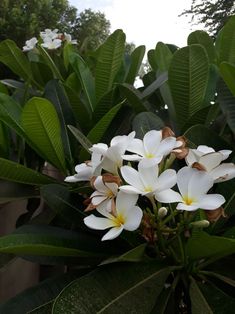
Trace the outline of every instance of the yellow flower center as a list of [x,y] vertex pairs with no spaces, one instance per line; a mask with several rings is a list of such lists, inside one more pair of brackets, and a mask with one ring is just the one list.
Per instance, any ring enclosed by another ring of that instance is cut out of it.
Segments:
[[106,192],[106,197],[111,199],[112,197],[113,199],[114,195],[112,191],[110,190]]
[[183,200],[186,205],[191,205],[194,201],[194,199],[187,196],[185,196],[184,195]]
[[113,219],[112,219],[116,226],[119,227],[125,223],[125,218],[122,214],[118,214],[115,218],[114,216]]
[[150,153],[147,153],[145,157],[150,159],[153,158],[154,158],[154,154]]
[[144,192],[152,192],[153,191],[152,187],[148,186],[144,188]]

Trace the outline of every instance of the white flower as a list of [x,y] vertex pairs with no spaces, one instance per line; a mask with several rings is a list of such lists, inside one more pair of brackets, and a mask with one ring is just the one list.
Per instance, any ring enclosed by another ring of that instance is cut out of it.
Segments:
[[99,176],[95,179],[94,183],[94,187],[97,190],[90,195],[92,205],[96,206],[98,208],[96,209],[101,208],[110,212],[112,211],[113,207],[114,198],[116,197],[118,190],[118,186],[116,183],[112,182],[103,182],[103,176]]
[[64,36],[65,41],[67,41],[69,43],[73,44],[77,44],[77,40],[72,40],[72,38],[70,34],[67,34],[65,31]]
[[131,161],[140,161],[146,167],[150,167],[159,164],[164,156],[168,155],[173,149],[182,145],[181,141],[177,141],[175,137],[171,136],[162,139],[162,131],[152,130],[145,134],[143,140],[138,139],[134,139],[130,144],[126,150],[135,153],[134,155],[123,155],[123,159]]
[[225,201],[224,197],[219,194],[206,194],[213,185],[214,182],[211,176],[204,171],[200,171],[196,169],[188,167],[182,167],[177,174],[177,182],[178,188],[180,193],[171,190],[159,192],[157,196],[157,200],[163,203],[170,203],[179,202],[176,208],[180,210],[193,211],[200,208],[202,209],[211,210],[219,208]]
[[133,231],[137,229],[140,225],[143,214],[142,210],[136,205],[138,197],[137,195],[130,194],[126,194],[120,191],[117,195],[116,202],[116,215],[109,213],[105,210],[97,210],[105,217],[98,217],[92,214],[84,219],[84,222],[89,228],[97,230],[104,230],[110,228],[112,228],[102,237],[102,241],[107,240],[111,240],[119,236],[124,229],[129,231]]
[[53,40],[59,37],[61,35],[59,34],[58,33],[58,29],[50,30],[52,29],[45,29],[45,31],[41,32],[40,33],[40,37],[44,40],[42,41],[49,40]]
[[123,159],[122,157],[125,152],[133,140],[136,132],[132,132],[128,135],[117,136],[112,139],[110,143],[110,147],[109,148],[106,144],[100,143],[93,145],[91,149],[90,150],[95,153],[102,155],[102,158],[101,167],[106,170],[110,172],[110,173],[117,174],[118,170],[122,165],[123,163]]
[[200,145],[197,149],[190,149],[188,154],[185,159],[188,166],[192,166],[195,162],[200,163],[203,167],[213,178],[215,183],[226,181],[231,179],[235,177],[235,165],[232,163],[220,163],[224,160],[227,159],[229,155],[232,151],[228,150],[222,150],[215,152],[213,148],[204,145]]
[[76,166],[75,168],[76,174],[75,174],[72,176],[67,176],[64,181],[67,182],[71,182],[71,183],[83,181],[89,181],[91,178],[93,174],[93,169],[90,163],[89,162],[87,163],[82,163]]
[[36,45],[38,41],[36,38],[37,37],[35,37],[31,38],[32,39],[26,41],[25,44],[27,44],[23,47],[23,51],[29,51],[35,48]]
[[48,37],[44,38],[44,42],[40,45],[43,46],[45,48],[50,49],[48,50],[53,50],[58,48],[60,47],[62,42],[61,39],[55,39],[47,38]]
[[138,166],[138,171],[133,168],[129,166],[125,166],[121,167],[121,173],[123,178],[129,185],[124,185],[120,187],[120,191],[121,190],[127,193],[131,193],[145,195],[149,196],[153,195],[157,198],[158,193],[164,190],[168,190],[176,184],[176,173],[174,169],[169,169],[163,172],[158,177],[158,166],[144,167],[140,162]]

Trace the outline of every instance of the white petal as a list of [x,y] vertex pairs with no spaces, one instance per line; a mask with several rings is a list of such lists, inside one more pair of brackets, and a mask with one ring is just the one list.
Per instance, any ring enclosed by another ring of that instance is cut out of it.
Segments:
[[104,230],[111,227],[115,226],[115,223],[111,220],[107,218],[97,217],[93,214],[89,216],[85,218],[84,217],[84,221],[85,225],[92,229],[99,230]]
[[107,197],[103,196],[99,195],[101,196],[98,196],[92,197],[92,201],[91,201],[94,206],[98,205],[107,199]]
[[223,155],[222,154],[218,152],[213,152],[215,153],[209,153],[200,157],[199,162],[201,164],[205,167],[208,172],[209,172],[216,167],[221,163],[223,159]]
[[181,202],[182,200],[182,198],[180,194],[171,189],[168,189],[163,191],[157,192],[156,191],[155,196],[156,200],[157,200],[162,203],[168,203]]
[[150,154],[155,154],[159,147],[161,139],[162,139],[162,131],[152,130],[148,132],[144,135],[143,141],[145,153]]
[[219,208],[225,201],[224,197],[222,195],[218,194],[209,194],[204,196],[201,199],[199,203],[199,207],[203,209],[207,209],[210,210]]
[[157,152],[157,154],[166,156],[167,155],[177,146],[176,139],[175,137],[168,137],[161,141],[161,142],[159,146],[159,148]]
[[142,163],[139,163],[138,168],[139,173],[141,181],[143,182],[143,186],[146,188],[150,188],[154,191],[155,190],[157,186],[158,172],[158,167],[159,166],[155,165],[151,167],[144,167]]
[[188,155],[186,156],[185,160],[188,166],[191,166],[194,162],[198,162],[199,158],[199,157],[195,152],[195,150],[189,149]]
[[172,169],[168,169],[163,172],[162,172],[157,181],[157,191],[161,191],[163,190],[172,188],[176,183],[177,182],[177,178],[176,171]]
[[139,139],[133,139],[130,144],[127,148],[127,151],[132,152],[139,155],[144,156],[145,150],[144,152],[144,148],[143,141]]
[[119,191],[117,195],[116,202],[116,209],[118,214],[120,213],[124,214],[124,216],[126,215],[127,211],[131,208],[135,206],[138,199],[138,195],[134,194],[128,194],[122,191]]
[[190,198],[195,199],[198,201],[200,200],[201,196],[206,194],[213,185],[214,182],[212,177],[206,172],[204,171],[200,171],[196,169],[191,169],[194,170],[195,170],[190,179],[188,185],[188,194],[185,194]]
[[105,184],[109,190],[110,192],[111,190],[113,194],[116,195],[118,190],[118,185],[115,183],[109,182],[111,183],[107,182]]
[[194,169],[193,169],[189,167],[184,167],[180,169],[177,174],[177,184],[180,192],[182,196],[188,195],[188,185],[191,178],[194,172],[198,170]]
[[124,228],[122,224],[120,227],[116,227],[112,228],[103,236],[101,240],[103,241],[107,240],[111,240],[119,236],[123,230]]
[[122,155],[122,159],[130,161],[140,161],[142,158],[142,156],[135,154],[131,154],[133,155]]
[[102,176],[98,176],[95,180],[94,182],[94,186],[97,191],[104,193],[104,194],[108,192],[110,190],[107,187],[103,182]]
[[212,176],[216,183],[219,182],[223,182],[231,179],[235,177],[235,165],[232,163],[223,163],[211,171],[209,174]]
[[113,174],[117,174],[117,164],[113,161],[106,157],[104,157],[103,161],[102,159],[101,167],[107,171]]
[[160,156],[159,154],[159,156],[151,158],[143,158],[140,162],[141,166],[144,168],[152,167],[158,165],[161,161],[163,157],[163,155]]
[[104,201],[97,205],[96,210],[104,216],[110,219],[112,219],[113,218],[111,214],[110,213],[112,209],[112,205],[113,199],[105,199]]
[[124,192],[126,193],[133,194],[139,194],[143,195],[146,194],[142,191],[144,190],[140,190],[130,185],[122,185],[124,186],[120,186],[119,189]]
[[123,178],[126,182],[139,190],[143,191],[144,189],[144,187],[139,175],[138,171],[137,171],[133,168],[129,166],[125,166],[121,167],[121,173]]
[[80,178],[75,175],[73,176],[68,176],[63,180],[66,182],[74,183],[76,182],[83,181],[87,181],[82,179],[84,178]]
[[101,155],[105,155],[106,152],[108,148],[107,144],[101,143],[97,143],[99,144],[94,144],[90,149],[91,152],[95,152],[101,154]]
[[137,206],[133,206],[135,207],[130,208],[130,210],[128,211],[124,225],[124,229],[129,231],[133,231],[137,229],[139,226],[140,225],[143,214],[142,209]]
[[199,145],[197,148],[198,151],[203,153],[204,154],[212,153],[216,151],[212,148],[205,145]]
[[231,150],[222,150],[218,151],[223,155],[223,160],[227,159],[232,152]]
[[180,210],[193,211],[197,210],[199,207],[199,205],[198,204],[192,205],[187,205],[183,203],[179,203],[176,208],[176,209]]

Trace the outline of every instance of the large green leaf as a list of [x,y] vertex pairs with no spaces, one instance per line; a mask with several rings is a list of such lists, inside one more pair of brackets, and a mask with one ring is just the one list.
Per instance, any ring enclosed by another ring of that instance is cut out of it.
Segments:
[[200,313],[207,314],[212,314],[214,313],[207,302],[207,301],[200,290],[195,280],[191,277],[190,291],[191,305],[192,314],[202,314]]
[[72,133],[78,141],[87,152],[90,153],[90,150],[89,150],[92,146],[92,144],[86,136],[78,129],[71,125],[68,125],[68,128]]
[[85,200],[82,197],[78,195],[76,199],[74,198],[72,193],[65,187],[61,185],[57,184],[49,184],[51,185],[46,185],[41,188],[41,194],[43,198],[50,208],[63,218],[65,220],[73,223],[74,224],[83,224],[83,219],[86,215],[83,210],[85,206],[81,203]]
[[171,267],[164,268],[156,264],[111,264],[101,267],[97,270],[75,281],[65,288],[57,298],[53,307],[53,314],[59,314],[63,312],[64,314],[77,313],[111,313],[115,314],[122,313],[134,313],[138,314],[149,313],[153,307],[157,298],[164,286],[165,281],[171,271]]
[[12,182],[6,181],[0,181],[0,204],[4,204],[4,203],[22,199],[30,198],[31,197],[35,197],[39,196],[39,191],[33,187],[32,187],[28,185],[20,184]]
[[0,44],[0,62],[4,63],[6,66],[10,68],[13,72],[26,81],[30,81],[32,78],[32,74],[29,62],[24,54],[21,49],[18,48],[14,41],[8,39],[3,41]]
[[209,59],[211,63],[215,63],[216,59],[216,56],[214,44],[212,38],[205,32],[201,30],[196,30],[189,35],[187,41],[189,46],[190,45],[195,44],[199,44],[203,46],[205,48],[208,55]]
[[10,253],[21,256],[24,255],[54,257],[59,256],[86,258],[102,258],[110,256],[110,252],[114,253],[114,249],[110,247],[110,243],[103,243],[98,238],[80,231],[76,232],[55,227],[39,225],[25,225],[17,229],[16,229],[14,233],[1,237],[0,238],[0,253]]
[[210,257],[217,258],[235,253],[235,240],[233,239],[223,237],[219,236],[211,236],[204,232],[197,232],[195,231],[192,236],[188,241],[186,247],[186,253],[189,258],[193,260],[198,259],[202,259]]
[[164,85],[165,81],[166,83],[168,79],[168,75],[167,72],[165,72],[163,73],[157,77],[158,78],[154,81],[148,86],[143,90],[142,95],[142,99],[147,98],[153,94],[157,89]]
[[65,157],[68,162],[69,166],[73,166],[73,159],[70,146],[70,142],[69,137],[67,125],[71,124],[75,124],[75,120],[66,94],[65,93],[63,86],[60,82],[56,80],[49,81],[45,88],[45,97],[54,105],[60,120],[61,130],[61,136],[64,149]]
[[6,159],[0,158],[0,178],[4,180],[16,182],[25,184],[34,185],[41,185],[53,183],[55,182],[55,180],[47,176],[43,175],[38,172],[24,166],[12,161]]
[[173,55],[169,47],[162,42],[158,42],[155,49],[156,62],[158,67],[158,69],[160,72],[164,72],[168,71],[172,58]]
[[216,45],[219,62],[219,64],[224,61],[230,62],[231,63],[235,63],[235,16],[231,16],[228,21],[220,32],[216,42],[218,44]]
[[154,129],[155,130],[159,130],[163,128],[164,126],[164,122],[155,114],[151,112],[143,112],[136,115],[137,116],[133,119],[132,126],[133,129],[136,133],[136,137],[142,139],[147,132]]
[[132,85],[125,83],[124,83],[119,86],[119,87],[121,91],[124,95],[126,98],[128,102],[136,113],[138,113],[149,110],[148,109],[148,104],[145,102],[147,101],[142,100],[142,96],[141,92],[136,89]]
[[9,157],[10,145],[10,136],[9,131],[6,125],[1,121],[0,122],[0,157],[7,158]]
[[22,125],[27,136],[33,144],[37,151],[41,156],[61,170],[65,172],[66,171],[64,151],[62,142],[61,137],[61,129],[59,120],[58,116],[54,107],[48,100],[41,98],[34,97],[28,101],[23,109],[21,119]]
[[99,53],[97,61],[96,70],[96,77],[95,84],[96,98],[98,102],[102,97],[105,94],[112,89],[115,77],[118,72],[123,60],[125,47],[125,35],[122,30],[117,30],[111,34],[102,46],[99,47]]
[[226,118],[226,120],[233,133],[235,133],[235,108],[234,104],[235,102],[235,98],[232,94],[227,86],[222,79],[221,79],[218,84],[218,99],[220,107],[222,111]]
[[227,62],[222,62],[220,65],[220,73],[225,83],[226,83],[233,95],[234,97],[235,95],[235,65],[232,64]]
[[136,76],[137,76],[145,53],[145,46],[141,45],[143,46],[139,46],[131,53],[130,60],[130,67],[129,67],[127,75],[125,79],[125,83],[132,84],[134,84]]
[[204,99],[206,94],[209,77],[209,60],[205,49],[200,45],[194,44],[196,45],[191,45],[178,50],[174,55],[169,70],[169,83],[175,107],[177,119],[180,127],[183,127],[186,121],[194,114],[204,107]]
[[[0,312],[3,314],[24,314],[36,310],[32,313],[38,313],[36,309],[41,305],[55,299],[62,289],[77,277],[72,274],[66,274],[48,279],[31,288],[30,288],[19,294],[0,306]],[[45,310],[42,314],[46,314]]]
[[76,74],[80,81],[86,100],[85,105],[86,103],[86,108],[89,113],[93,112],[94,109],[96,104],[95,92],[95,88],[94,79],[92,74],[88,66],[79,54],[72,53],[69,57],[70,62]]

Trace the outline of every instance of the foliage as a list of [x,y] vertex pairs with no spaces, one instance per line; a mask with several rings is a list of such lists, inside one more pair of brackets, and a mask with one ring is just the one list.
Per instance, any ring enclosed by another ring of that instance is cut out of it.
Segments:
[[[217,151],[224,149],[234,151],[235,117],[234,113],[235,17],[231,17],[215,40],[203,31],[194,32],[188,36],[188,46],[181,48],[160,42],[147,53],[149,66],[148,72],[142,76],[143,86],[135,88],[135,80],[138,75],[145,51],[145,46],[136,47],[132,52],[125,51],[125,35],[122,30],[116,30],[95,50],[81,52],[76,46],[64,39],[57,49],[42,48],[40,41],[24,53],[11,39],[3,40],[0,45],[0,62],[9,68],[15,75],[15,80],[3,79],[0,85],[0,168],[1,189],[0,204],[23,198],[27,200],[27,213],[18,218],[16,231],[0,237],[0,248],[2,264],[6,267],[12,256],[18,256],[36,263],[47,265],[65,265],[66,274],[43,281],[39,285],[27,290],[0,306],[0,313],[90,313],[94,312],[113,313],[131,312],[136,313],[234,313],[234,263],[235,242],[234,237],[234,210],[235,180],[215,184],[209,194],[222,194],[226,201],[222,208],[211,211],[211,216],[201,208],[197,211],[183,212],[176,209],[176,204],[164,204],[168,208],[159,210],[162,205],[143,195],[139,199],[137,205],[145,212],[140,228],[133,232],[123,231],[121,235],[112,241],[101,241],[102,231],[88,229],[84,223],[91,215],[85,211],[94,187],[94,178],[90,182],[81,177],[94,170],[91,166],[96,160],[90,149],[104,149],[98,159],[103,158],[106,147],[113,158],[119,157],[111,147],[121,148],[120,141],[135,135],[140,144],[151,129],[157,132],[167,126],[174,130],[170,137],[188,144],[177,153],[185,152],[202,144],[213,148]],[[166,178],[172,179],[172,174],[185,165],[184,160],[175,158],[173,154],[167,154],[159,166],[160,173],[171,167],[173,172]],[[40,198],[46,204],[42,212],[38,213],[34,204]],[[229,167],[233,168],[234,152],[229,155]],[[132,158],[132,171],[136,168]],[[221,152],[213,156],[221,156]]]
[[204,24],[205,28],[210,34],[214,36],[218,34],[218,33],[225,24],[230,16],[232,16],[235,12],[235,6],[233,0],[226,0],[204,1],[192,0],[191,8],[183,11],[182,15],[187,15],[185,16],[191,15],[191,21],[197,24],[201,23]]

